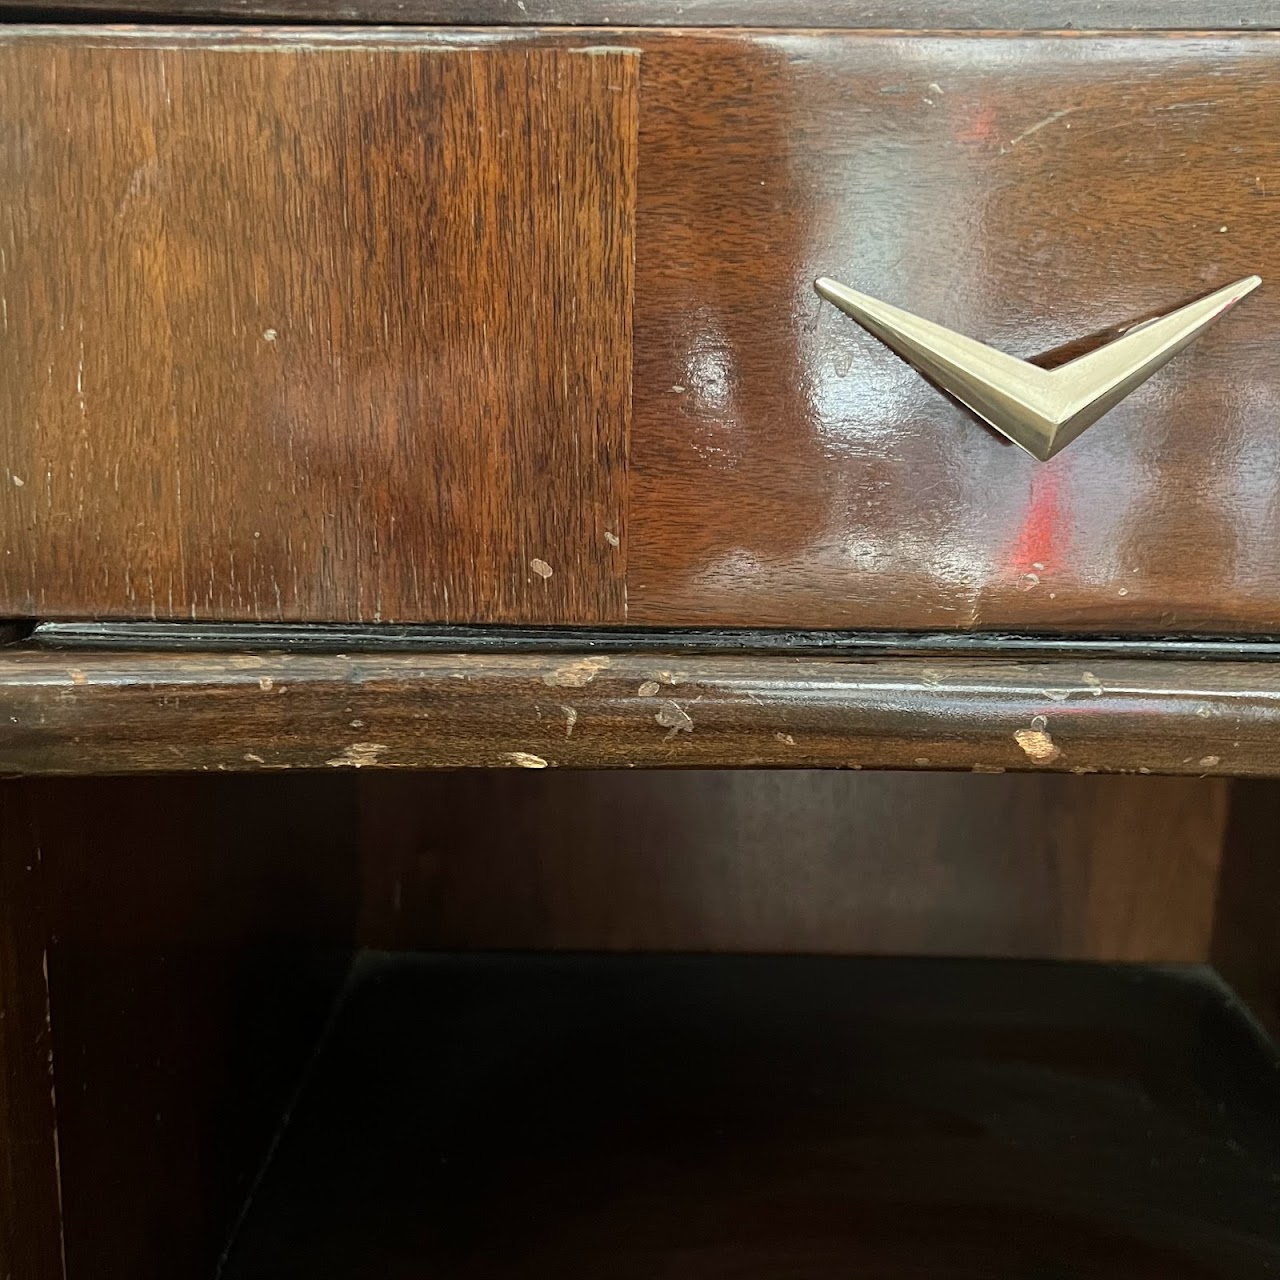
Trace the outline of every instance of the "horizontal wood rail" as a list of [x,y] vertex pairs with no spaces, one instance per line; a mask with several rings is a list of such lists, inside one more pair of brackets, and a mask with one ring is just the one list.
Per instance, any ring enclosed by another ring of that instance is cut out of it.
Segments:
[[44,651],[18,647],[0,651],[0,772],[42,774],[385,767],[690,767],[729,766],[1150,772],[1163,774],[1280,775],[1280,664],[1201,661],[808,658],[661,654],[394,654]]

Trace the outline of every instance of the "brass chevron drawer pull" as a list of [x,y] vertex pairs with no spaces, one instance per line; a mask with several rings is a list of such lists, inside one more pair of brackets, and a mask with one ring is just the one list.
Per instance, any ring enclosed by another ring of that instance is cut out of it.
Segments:
[[930,379],[1005,436],[1041,461],[1048,460],[1195,339],[1205,328],[1262,282],[1253,274],[1196,301],[1130,329],[1107,344],[1054,369],[1044,369],[849,288],[827,277],[816,280],[816,290]]

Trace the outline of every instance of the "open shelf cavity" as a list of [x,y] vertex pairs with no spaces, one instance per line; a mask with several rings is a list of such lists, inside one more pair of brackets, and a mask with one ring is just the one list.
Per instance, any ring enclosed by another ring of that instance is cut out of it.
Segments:
[[1267,1275],[1280,1268],[1280,1077],[1274,1050],[1211,969],[1013,961],[647,956],[445,956],[364,954],[225,1261],[227,1280],[381,1277],[811,1278],[830,1277],[1187,1277]]

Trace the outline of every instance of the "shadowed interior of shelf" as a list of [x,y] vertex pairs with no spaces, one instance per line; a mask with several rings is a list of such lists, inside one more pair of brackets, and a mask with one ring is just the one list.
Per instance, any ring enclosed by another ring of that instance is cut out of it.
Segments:
[[364,953],[235,1240],[224,1273],[230,1280],[375,1277],[781,1277],[890,1276],[1183,1278],[1266,1274],[1280,1266],[1280,1074],[1273,1049],[1211,969],[1041,962],[755,957],[442,956]]
[[0,1034],[0,1147],[17,1155],[0,1209],[0,1275],[14,1256],[13,1280],[118,1275],[133,1280],[212,1276],[232,1237],[226,1277],[564,1276],[823,1280],[827,1276],[963,1275],[1031,1279],[1273,1275],[1280,1208],[1280,1092],[1273,1060],[1216,974],[1274,1031],[1280,1028],[1276,925],[1277,784],[1219,779],[798,771],[338,773],[270,777],[17,778],[0,788]]

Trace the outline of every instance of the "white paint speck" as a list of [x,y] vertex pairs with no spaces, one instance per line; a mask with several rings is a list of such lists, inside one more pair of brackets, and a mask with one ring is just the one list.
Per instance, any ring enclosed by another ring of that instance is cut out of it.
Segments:
[[357,742],[346,746],[340,755],[327,760],[326,764],[332,767],[352,767],[357,768],[377,764],[381,754],[389,750],[388,745],[374,742]]
[[543,559],[535,558],[530,561],[530,568],[535,574],[544,580],[549,579],[553,574],[553,567]]
[[517,767],[533,769],[544,769],[548,767],[548,761],[540,756],[529,752],[518,751],[505,753],[503,758],[511,764]]
[[263,331],[262,336],[263,340],[269,343],[274,343],[278,337],[278,332],[273,328],[268,328]]
[[1060,757],[1062,753],[1053,741],[1046,727],[1047,722],[1045,717],[1037,716],[1032,719],[1030,729],[1017,729],[1014,733],[1015,741],[1029,759],[1036,763],[1051,763]]
[[542,675],[543,683],[551,687],[560,687],[581,688],[591,683],[601,670],[609,669],[612,660],[606,655],[594,655],[554,668]]
[[694,728],[693,720],[686,711],[673,700],[667,700],[653,718],[661,726],[669,730],[668,739],[675,737],[680,732],[692,733]]

